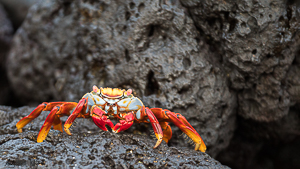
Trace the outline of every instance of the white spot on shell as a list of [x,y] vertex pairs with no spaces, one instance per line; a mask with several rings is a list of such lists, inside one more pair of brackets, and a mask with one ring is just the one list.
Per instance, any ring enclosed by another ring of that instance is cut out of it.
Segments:
[[141,118],[141,113],[139,109],[136,114],[136,118],[139,119]]

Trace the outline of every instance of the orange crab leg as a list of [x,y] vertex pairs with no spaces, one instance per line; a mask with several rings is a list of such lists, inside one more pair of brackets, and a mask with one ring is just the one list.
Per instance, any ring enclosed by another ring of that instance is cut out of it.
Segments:
[[65,115],[69,115],[71,110],[78,104],[76,103],[71,102],[67,102],[59,106],[55,106],[51,111],[47,117],[41,129],[40,130],[37,140],[37,142],[43,142],[47,136],[52,125],[54,126],[54,129],[62,131],[62,123],[59,117]]
[[63,132],[62,123],[62,122],[58,116],[55,116],[53,123],[53,129],[56,130]]
[[160,125],[163,130],[163,139],[167,144],[168,142],[171,138],[172,136],[172,132],[171,128],[168,123],[169,122],[159,122]]
[[34,119],[40,115],[42,111],[50,111],[54,106],[59,105],[65,103],[63,102],[54,102],[46,103],[48,102],[44,102],[38,106],[27,116],[26,116],[19,121],[16,125],[16,126],[18,130],[18,132],[22,132],[22,128],[25,126]]
[[196,131],[190,124],[186,119],[186,118],[179,113],[176,113],[178,119],[185,124],[185,125],[189,127],[193,130],[199,135]]
[[86,107],[87,103],[87,99],[86,98],[82,98],[78,103],[76,107],[75,106],[75,110],[72,113],[68,118],[64,125],[64,129],[65,131],[68,135],[72,135],[72,134],[69,129],[74,121],[79,115],[84,107]]
[[[154,147],[155,148],[157,148],[161,143],[163,139],[168,140],[168,139],[170,136],[170,132],[168,133],[167,131],[165,139],[163,136],[164,135],[160,124],[156,117],[152,111],[148,108],[144,106],[142,106],[142,108],[140,110],[140,115],[139,120],[140,118],[142,120],[140,121],[146,120],[151,123],[153,129],[156,137],[158,139]],[[172,136],[172,133],[171,134]]]
[[179,117],[179,113],[175,114],[175,113],[168,111],[170,112],[167,112],[168,117],[170,118],[172,122],[186,134],[193,140],[196,145],[195,146],[195,150],[199,150],[203,152],[207,151],[206,150],[206,148],[205,144],[199,134],[194,130],[188,126],[183,123],[178,117]]
[[[156,108],[151,108],[151,110],[160,121],[163,120],[169,121],[169,117],[167,116],[166,112],[170,112],[170,111],[166,109]],[[178,113],[177,112],[179,120],[183,122],[185,125],[189,127],[193,130],[194,130],[195,133],[197,133],[197,132],[190,124],[185,118],[185,117]]]
[[38,135],[37,142],[43,142],[43,139],[44,141],[51,127],[55,117],[55,114],[59,111],[60,107],[58,106],[57,106],[53,108],[50,113],[47,117],[47,118],[44,123]]
[[[170,140],[172,136],[172,132],[171,128],[168,123],[169,119],[164,112],[164,110],[160,108],[152,108],[150,109],[156,117],[160,122],[161,126],[163,129],[163,140],[166,141],[167,144],[169,140]],[[163,120],[165,121],[162,121]]]
[[58,130],[62,132],[63,132],[62,123],[60,119],[61,116],[69,116],[71,111],[77,106],[77,103],[75,102],[66,102],[61,106],[60,107],[61,110],[58,112],[57,112],[53,122],[53,126],[54,130]]
[[181,114],[177,113],[176,114],[168,110],[159,108],[152,108],[151,110],[159,120],[163,121],[172,122],[186,134],[193,140],[196,145],[195,146],[195,150],[201,150],[199,151],[205,152],[206,150],[206,146],[204,142],[200,136],[196,131]]
[[95,124],[100,128],[105,131],[107,131],[107,128],[105,127],[106,123],[109,127],[113,128],[114,126],[112,122],[107,118],[108,117],[103,115],[107,113],[99,107],[95,105],[94,105],[91,110],[92,118]]

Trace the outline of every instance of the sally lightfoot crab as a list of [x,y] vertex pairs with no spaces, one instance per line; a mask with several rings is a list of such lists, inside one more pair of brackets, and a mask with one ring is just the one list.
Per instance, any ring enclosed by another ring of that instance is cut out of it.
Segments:
[[[139,98],[133,96],[131,89],[123,90],[116,88],[98,88],[97,86],[93,86],[93,91],[86,93],[78,103],[74,102],[51,102],[49,103],[45,102],[36,107],[29,115],[21,119],[16,125],[18,132],[22,132],[22,128],[27,124],[40,115],[42,111],[51,111],[47,117],[38,135],[37,142],[42,142],[44,141],[52,125],[55,130],[63,131],[62,122],[59,117],[65,116],[69,116],[64,125],[64,130],[68,135],[72,135],[69,129],[76,118],[87,118],[91,117],[96,125],[103,130],[107,131],[106,124],[111,128],[113,132],[118,133],[127,129],[132,126],[133,123],[151,123],[156,137],[158,139],[154,148],[158,147],[163,140],[168,143],[172,135],[172,130],[168,123],[172,122],[188,136],[192,139],[195,144],[195,150],[206,151],[206,147],[201,137],[185,118],[181,114],[172,112],[166,109],[145,107]],[[116,118],[121,120],[115,126],[110,120],[110,118]]]

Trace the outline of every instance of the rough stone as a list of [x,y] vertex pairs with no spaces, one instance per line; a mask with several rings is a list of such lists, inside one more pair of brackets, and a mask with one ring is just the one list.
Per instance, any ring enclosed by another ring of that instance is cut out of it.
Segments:
[[38,2],[40,0],[1,0],[1,2],[0,2],[5,8],[6,9],[9,16],[15,29],[17,29],[22,23],[26,17],[28,10],[33,4]]
[[299,36],[300,22],[299,3],[296,1],[283,1],[279,0],[271,1],[267,0],[261,1],[254,0],[228,1],[221,1],[201,0],[197,1],[191,0],[182,0],[181,3],[187,8],[193,19],[199,31],[207,37],[207,39],[221,54],[221,59],[227,69],[226,72],[230,78],[231,86],[234,90],[239,90],[238,95],[238,104],[239,102],[238,114],[248,119],[265,122],[277,120],[286,115],[291,105],[290,96],[287,90],[288,86],[282,82],[285,78],[290,67],[294,59],[296,51],[294,47],[300,44],[300,41],[295,40]]
[[[73,128],[72,137],[51,129],[45,142],[39,143],[36,142],[37,135],[40,127],[48,113],[43,113],[29,125],[24,127],[23,133],[17,133],[15,125],[19,119],[29,114],[34,109],[29,107],[25,107],[14,109],[10,107],[0,106],[0,115],[1,119],[0,130],[0,167],[13,168],[19,167],[42,168],[50,168],[48,167],[58,168],[141,168],[228,168],[212,158],[207,154],[189,149],[185,149],[177,147],[168,147],[165,143],[160,145],[156,150],[152,148],[156,141],[144,135],[125,133],[114,134],[111,132],[105,132],[101,131],[91,123],[83,123]],[[84,129],[88,126],[88,131]],[[83,119],[87,122],[91,121]]]
[[[208,154],[214,157],[222,150],[217,159],[235,168],[299,168],[300,164],[292,160],[298,159],[299,128],[300,78],[299,60],[300,56],[300,1],[290,0],[285,1],[273,0],[241,0],[235,1],[199,0],[129,1],[106,1],[96,2],[89,0],[80,0],[76,1],[62,0],[52,1],[48,0],[35,5],[30,11],[25,22],[15,35],[7,66],[9,78],[20,100],[27,104],[32,103],[36,105],[44,101],[78,101],[84,93],[89,92],[94,84],[105,87],[133,88],[135,96],[139,96],[146,106],[167,108],[175,112],[181,112],[196,129],[208,145]],[[187,143],[177,136],[181,134],[177,127],[171,126],[174,132],[169,146],[180,147],[188,147]],[[135,125],[128,132],[149,132],[148,125]],[[40,127],[44,120],[40,118]],[[89,127],[82,127],[87,132]]]
[[[182,113],[203,138],[208,147],[209,154],[214,156],[222,149],[228,146],[235,127],[235,117],[236,99],[235,94],[231,91],[226,83],[226,75],[221,64],[215,61],[216,54],[202,39],[196,29],[192,20],[186,13],[179,1],[166,2],[146,1],[114,1],[110,2],[74,1],[44,1],[33,6],[30,11],[25,22],[14,37],[13,47],[8,60],[8,74],[12,84],[18,95],[22,99],[40,102],[51,100],[56,100],[78,101],[85,93],[91,91],[92,85],[126,88],[133,88],[135,95],[140,97],[146,106],[166,108],[176,112]],[[173,127],[174,134],[172,144],[186,146],[187,143],[175,138],[182,133],[177,128]]]
[[0,40],[1,48],[0,55],[1,53],[0,62],[2,66],[4,59],[4,55],[8,50],[8,45],[10,42],[12,38],[13,29],[10,21],[7,16],[6,12],[1,4],[0,5]]
[[12,38],[13,32],[13,28],[11,23],[7,16],[6,12],[0,3],[0,104],[5,104],[8,102],[9,98],[9,89],[8,80],[6,75],[5,66],[5,62],[6,58],[9,48],[10,43]]
[[300,109],[296,107],[291,107],[288,115],[280,120],[269,123],[265,122],[255,122],[252,120],[246,120],[240,119],[238,124],[240,129],[237,129],[236,134],[231,141],[229,147],[222,151],[217,157],[220,162],[233,168],[242,168],[246,169],[257,168],[271,169],[290,168],[299,168],[300,164],[298,161],[299,157],[300,141],[299,133],[300,129],[300,122],[299,111]]

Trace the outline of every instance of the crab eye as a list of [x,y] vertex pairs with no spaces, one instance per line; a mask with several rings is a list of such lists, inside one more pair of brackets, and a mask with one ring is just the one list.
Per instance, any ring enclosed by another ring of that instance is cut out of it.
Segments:
[[124,96],[128,97],[129,96],[131,95],[132,91],[133,90],[129,89],[128,90],[124,92]]
[[98,93],[96,94],[100,94],[100,90],[95,84],[93,87],[93,92]]

